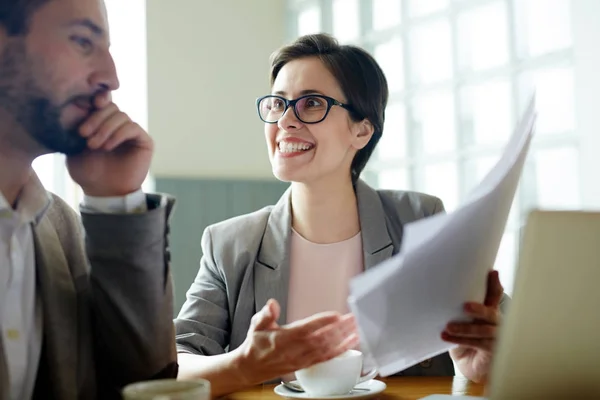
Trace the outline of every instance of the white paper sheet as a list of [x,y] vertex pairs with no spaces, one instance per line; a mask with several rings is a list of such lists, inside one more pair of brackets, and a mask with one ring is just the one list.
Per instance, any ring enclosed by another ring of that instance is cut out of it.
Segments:
[[402,245],[399,254],[352,280],[350,287],[349,307],[356,317],[361,338],[361,346],[383,376],[388,376],[449,350],[455,346],[441,340],[440,335],[448,321],[464,319],[461,306],[467,301],[484,301],[488,271],[493,267],[533,134],[536,116],[534,97],[497,163],[457,210],[449,214],[438,215],[406,225]]

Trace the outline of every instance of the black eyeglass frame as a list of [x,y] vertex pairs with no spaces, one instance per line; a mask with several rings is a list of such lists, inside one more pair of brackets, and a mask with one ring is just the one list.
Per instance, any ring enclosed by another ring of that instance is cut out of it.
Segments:
[[[305,124],[316,124],[325,120],[333,106],[338,106],[343,108],[355,115],[356,115],[355,109],[349,104],[345,104],[329,96],[318,94],[307,94],[292,100],[290,100],[278,95],[267,95],[260,97],[256,100],[257,111],[260,119],[264,122],[270,124],[276,124],[287,111],[289,107],[292,107],[295,115],[298,120]],[[319,121],[307,122],[300,117],[296,108],[296,104],[303,99],[312,97],[315,97],[323,99],[327,102],[327,109],[324,115]],[[267,98],[276,98],[281,100],[285,103],[285,107],[279,118],[275,121],[266,121],[261,114],[260,103]]]

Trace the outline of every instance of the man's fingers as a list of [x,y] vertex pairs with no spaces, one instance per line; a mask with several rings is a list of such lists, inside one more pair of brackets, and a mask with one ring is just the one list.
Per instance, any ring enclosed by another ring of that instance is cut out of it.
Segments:
[[108,91],[103,91],[95,96],[93,102],[95,107],[98,109],[104,108],[112,102],[112,92]]
[[120,112],[117,106],[113,102],[107,106],[103,108],[97,110],[80,126],[79,131],[82,136],[86,138],[92,136],[109,117],[114,114]]
[[[88,140],[88,146],[92,149],[97,149],[105,146],[108,140],[113,138],[119,130],[121,130],[120,135],[137,133],[139,135],[140,131],[136,131],[137,125],[132,122],[126,114],[120,112],[115,114],[114,114],[99,127],[96,132]],[[118,140],[118,137],[114,140]]]
[[127,142],[132,141],[140,137],[144,132],[135,125],[136,124],[130,123],[124,125],[108,138],[103,145],[102,148],[107,151],[112,151],[123,144]]

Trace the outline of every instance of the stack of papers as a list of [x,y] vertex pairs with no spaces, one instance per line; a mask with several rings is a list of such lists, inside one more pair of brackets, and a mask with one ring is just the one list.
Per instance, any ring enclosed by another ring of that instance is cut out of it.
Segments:
[[499,161],[455,212],[448,214],[440,214],[408,224],[404,228],[402,247],[397,255],[352,280],[350,286],[349,306],[356,318],[361,339],[361,346],[383,376],[388,376],[452,349],[455,345],[442,341],[440,336],[447,323],[453,320],[464,320],[463,305],[466,301],[484,302],[488,273],[494,264],[533,134],[536,117],[534,96]]

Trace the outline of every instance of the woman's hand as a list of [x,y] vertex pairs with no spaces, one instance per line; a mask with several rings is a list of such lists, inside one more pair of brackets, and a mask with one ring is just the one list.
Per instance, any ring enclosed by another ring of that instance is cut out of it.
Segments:
[[441,336],[443,340],[460,345],[450,351],[450,355],[457,364],[462,373],[469,379],[476,382],[482,382],[486,380],[490,370],[501,315],[499,307],[504,292],[497,271],[490,271],[488,277],[486,298],[483,304],[471,302],[465,303],[464,310],[468,316],[473,318],[473,322],[449,322]]
[[355,321],[352,315],[342,315],[334,312],[320,313],[285,326],[280,326],[276,323],[280,313],[280,308],[276,300],[269,300],[263,309],[254,315],[247,338],[240,348],[235,350],[238,354],[237,363],[241,379],[248,385],[258,384],[296,371],[333,358],[358,345],[359,337],[356,332]]

